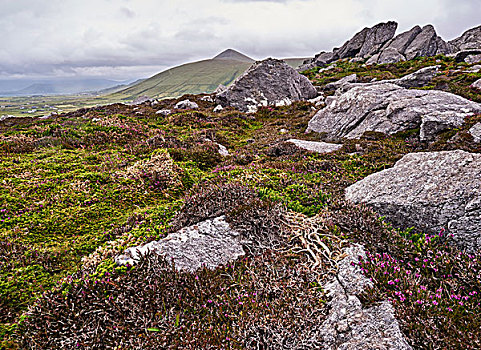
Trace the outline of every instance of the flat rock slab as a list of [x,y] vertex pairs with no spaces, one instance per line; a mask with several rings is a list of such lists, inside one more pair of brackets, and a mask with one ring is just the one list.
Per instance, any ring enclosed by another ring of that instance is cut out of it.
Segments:
[[140,246],[128,248],[123,255],[117,256],[115,260],[119,264],[124,265],[128,264],[133,265],[138,262],[141,256],[151,252],[161,255],[169,259],[173,259],[177,269],[182,270],[194,271],[204,266],[208,268],[213,269],[220,265],[225,264],[245,254],[245,253],[238,239],[239,233],[231,229],[224,216],[204,221],[195,225],[184,228],[177,232],[170,234],[162,240],[156,241]]
[[373,83],[360,86],[356,86],[339,95],[326,99],[327,106],[319,111],[309,122],[308,131],[324,133],[334,138],[344,137],[350,139],[360,138],[364,133],[370,131],[391,134],[420,127],[420,138],[424,141],[432,141],[441,132],[447,129],[461,126],[466,117],[474,114],[481,113],[481,104],[471,101],[450,93],[439,91],[406,89],[391,83]]
[[438,233],[442,228],[453,235],[453,239],[458,246],[471,252],[478,250],[481,244],[481,154],[457,151],[410,153],[396,163],[394,167],[371,175],[347,188],[345,192],[346,199],[356,203],[364,203],[371,207],[397,226],[402,228],[415,227],[428,233]]
[[321,142],[309,141],[294,139],[290,139],[285,142],[287,142],[291,143],[302,149],[319,153],[330,153],[339,150],[344,145],[340,144],[337,144]]
[[337,278],[325,286],[328,296],[332,298],[328,306],[331,312],[321,326],[320,333],[323,339],[323,349],[336,350],[341,349],[350,350],[379,349],[406,350],[411,349],[400,329],[392,306],[387,300],[369,308],[363,308],[357,295],[373,284],[363,275],[358,265],[360,256],[366,258],[364,250],[361,245],[353,245],[345,250],[347,257],[340,262]]

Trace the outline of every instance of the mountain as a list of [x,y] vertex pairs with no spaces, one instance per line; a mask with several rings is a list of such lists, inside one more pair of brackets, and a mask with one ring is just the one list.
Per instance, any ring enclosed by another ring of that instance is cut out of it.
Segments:
[[232,60],[244,62],[249,62],[253,64],[254,60],[247,56],[239,52],[232,49],[227,49],[213,58],[213,60]]
[[232,49],[228,49],[211,59],[184,64],[180,66],[169,69],[130,87],[113,94],[111,98],[116,98],[123,101],[132,100],[140,96],[147,96],[151,98],[159,98],[176,97],[187,94],[211,93],[221,84],[228,85],[247,69],[254,61],[245,55]]

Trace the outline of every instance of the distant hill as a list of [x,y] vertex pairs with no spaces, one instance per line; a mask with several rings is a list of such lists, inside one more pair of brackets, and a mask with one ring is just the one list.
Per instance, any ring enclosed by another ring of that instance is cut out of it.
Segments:
[[157,74],[139,83],[111,95],[111,97],[126,101],[135,99],[140,96],[147,96],[151,98],[161,98],[176,97],[187,94],[211,93],[217,88],[219,84],[228,85],[246,70],[254,61],[254,60],[232,49],[228,49],[211,59],[190,63],[175,67]]
[[[120,84],[124,84],[127,82],[121,82],[107,79],[89,78],[77,79],[58,79],[44,80],[25,82],[24,88],[19,86],[20,83],[12,84],[10,89],[0,93],[0,96],[20,96],[43,95],[75,94],[85,92],[91,92],[114,87]],[[0,87],[4,88],[8,88],[8,84],[1,84]]]

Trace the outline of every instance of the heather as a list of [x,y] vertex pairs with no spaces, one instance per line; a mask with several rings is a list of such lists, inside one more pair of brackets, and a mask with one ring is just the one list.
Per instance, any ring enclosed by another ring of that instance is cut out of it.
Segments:
[[[114,105],[85,109],[49,119],[25,119],[12,126],[0,125],[0,195],[2,199],[0,214],[0,332],[5,347],[32,348],[265,348],[274,343],[279,348],[315,346],[316,330],[328,311],[322,284],[334,273],[340,249],[354,242],[364,244],[368,256],[360,265],[375,286],[362,296],[366,305],[387,299],[393,302],[403,331],[414,348],[480,348],[480,255],[469,255],[456,250],[442,232],[433,236],[414,229],[399,231],[367,208],[343,202],[343,189],[368,175],[390,167],[404,155],[411,152],[462,148],[476,153],[481,151],[466,132],[481,116],[469,117],[461,128],[444,132],[438,141],[429,145],[418,142],[416,129],[390,136],[372,133],[359,140],[347,140],[341,150],[327,155],[304,151],[285,141],[291,138],[315,140],[319,135],[303,134],[314,111],[310,102],[297,102],[290,106],[261,108],[256,114],[245,114],[230,108],[213,114],[214,104],[191,95],[185,96],[201,106],[196,112],[175,110],[169,117],[154,113],[159,109],[172,107],[181,99],[160,101],[154,109],[148,102],[138,106]],[[164,237],[170,232],[222,215],[248,240],[245,257],[226,266],[194,273],[176,271],[171,262],[155,256],[147,256],[134,268],[117,267],[112,258],[127,247]],[[474,99],[480,96],[467,85],[480,75],[464,72],[465,64],[458,65],[451,59],[438,56],[372,68],[341,61],[336,69],[319,74],[305,73],[320,86],[356,71],[364,79],[397,77],[440,60],[444,72],[431,88],[440,87],[444,80],[450,90]],[[216,143],[226,146],[230,155],[220,156]]]

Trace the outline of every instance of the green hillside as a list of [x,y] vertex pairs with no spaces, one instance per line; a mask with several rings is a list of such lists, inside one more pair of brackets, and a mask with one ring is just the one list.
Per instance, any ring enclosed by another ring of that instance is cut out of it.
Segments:
[[[120,101],[129,101],[141,96],[147,96],[151,98],[170,98],[177,97],[187,94],[212,93],[220,84],[227,85],[231,83],[240,75],[247,70],[254,60],[232,49],[228,49],[211,59],[204,60],[185,64],[165,71],[157,74],[152,77],[130,86],[124,89],[113,93],[107,96],[109,100]],[[295,68],[303,62],[306,58],[290,58],[285,60],[285,62]]]
[[159,98],[176,97],[187,94],[211,93],[217,88],[219,84],[228,85],[248,68],[252,62],[223,59],[210,59],[197,62],[185,64],[160,73],[135,85],[111,95],[117,100],[132,100],[137,97],[145,95],[152,98]]

